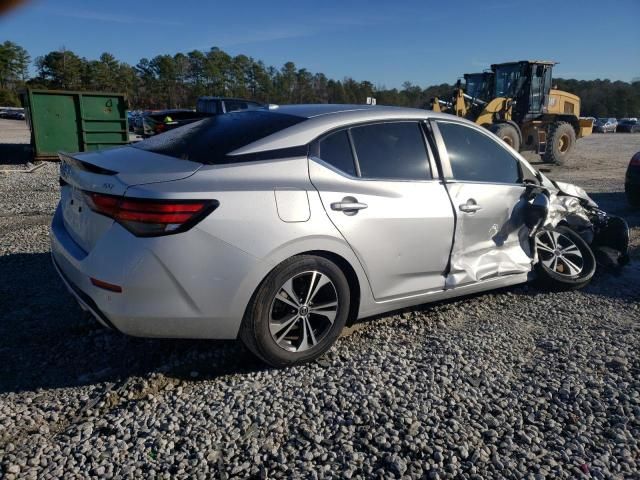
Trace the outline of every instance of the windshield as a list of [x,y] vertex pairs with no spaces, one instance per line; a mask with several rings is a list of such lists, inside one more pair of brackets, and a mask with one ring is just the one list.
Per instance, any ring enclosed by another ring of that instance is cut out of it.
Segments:
[[517,93],[519,80],[521,76],[521,69],[519,64],[500,66],[496,69],[495,76],[495,96],[500,97],[515,98]]
[[178,158],[208,164],[230,163],[234,161],[228,154],[242,147],[299,123],[305,120],[305,118],[292,115],[256,110],[251,110],[213,116],[169,131],[132,145],[132,147]]

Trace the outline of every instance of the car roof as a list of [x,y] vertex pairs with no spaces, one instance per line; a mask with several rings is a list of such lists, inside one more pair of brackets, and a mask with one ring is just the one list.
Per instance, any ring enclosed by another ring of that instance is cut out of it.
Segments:
[[469,121],[452,115],[428,110],[402,107],[382,106],[330,104],[309,104],[305,105],[282,105],[267,111],[274,114],[285,114],[308,119],[269,136],[256,141],[231,153],[234,154],[256,153],[261,151],[286,148],[307,144],[330,130],[346,127],[359,123],[395,120],[415,120],[438,119],[451,120],[476,125]]
[[198,101],[203,100],[229,100],[238,101],[249,102],[253,103],[262,104],[263,103],[255,100],[250,100],[238,97],[230,97],[208,96],[200,96],[199,98],[198,96]]

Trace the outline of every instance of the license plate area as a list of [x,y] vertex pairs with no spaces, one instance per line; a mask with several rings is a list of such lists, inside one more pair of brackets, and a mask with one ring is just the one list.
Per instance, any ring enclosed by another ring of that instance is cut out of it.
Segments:
[[84,199],[84,195],[82,191],[76,187],[68,184],[64,189],[62,198],[64,207],[63,212],[64,219],[69,231],[76,236],[82,238],[86,232],[86,228],[88,208]]

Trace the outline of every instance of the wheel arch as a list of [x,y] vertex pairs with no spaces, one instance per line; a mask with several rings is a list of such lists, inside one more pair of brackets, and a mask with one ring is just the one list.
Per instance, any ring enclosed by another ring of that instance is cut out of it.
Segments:
[[347,319],[347,326],[351,325],[357,320],[360,308],[361,292],[361,285],[357,273],[351,264],[343,257],[333,252],[325,250],[311,250],[298,255],[312,255],[325,258],[337,265],[344,274],[348,282],[351,295],[350,304],[349,315]]
[[579,119],[575,115],[560,114],[554,115],[550,117],[549,122],[550,127],[553,123],[560,122],[565,122],[570,124],[573,128],[576,134],[576,138],[578,137],[580,130]]
[[351,324],[359,317],[360,313],[368,305],[374,303],[373,295],[366,275],[359,261],[348,245],[334,237],[328,238],[323,237],[321,243],[318,238],[309,239],[283,246],[270,254],[244,281],[233,301],[234,309],[243,319],[261,285],[273,270],[283,262],[295,256],[304,255],[316,255],[327,259],[335,263],[346,276],[352,294],[352,298],[347,325]]

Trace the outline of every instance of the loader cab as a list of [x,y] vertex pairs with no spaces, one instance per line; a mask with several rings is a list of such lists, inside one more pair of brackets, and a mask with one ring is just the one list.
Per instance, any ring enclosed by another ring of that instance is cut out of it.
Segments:
[[478,99],[484,102],[488,102],[492,98],[494,85],[494,76],[493,72],[484,72],[478,73],[464,74],[465,86],[464,90],[466,94],[475,99]]
[[518,123],[533,119],[545,113],[552,82],[552,69],[556,62],[538,61],[522,61],[500,64],[495,64],[490,67],[495,76],[494,89],[494,98],[502,97],[513,99],[513,119]]

